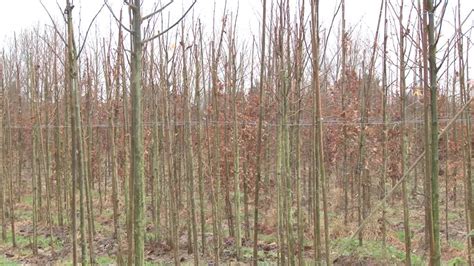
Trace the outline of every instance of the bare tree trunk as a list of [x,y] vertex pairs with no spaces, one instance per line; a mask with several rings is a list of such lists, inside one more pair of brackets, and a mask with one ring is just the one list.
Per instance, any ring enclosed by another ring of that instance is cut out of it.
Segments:
[[6,178],[5,178],[7,170],[5,157],[4,154],[5,150],[4,145],[4,129],[5,131],[4,124],[4,107],[5,97],[4,93],[5,89],[4,86],[4,82],[3,65],[0,65],[0,125],[0,165],[1,163],[0,170],[1,174],[0,181],[1,188],[0,189],[0,205],[1,211],[2,233],[2,241],[5,242],[7,237],[6,207],[5,200],[5,192]]
[[[72,144],[73,142],[72,157],[73,185],[72,190],[74,194],[76,189],[75,183],[78,178],[79,183],[80,197],[79,205],[80,211],[81,263],[85,264],[87,259],[86,256],[85,220],[84,205],[84,190],[85,174],[83,154],[83,146],[82,131],[80,109],[80,97],[78,75],[78,56],[74,36],[72,17],[72,10],[74,6],[70,4],[70,0],[66,0],[67,29],[68,51],[68,72],[67,72],[70,91],[70,96],[72,131]],[[72,218],[75,224],[75,195],[73,195],[72,201],[73,207],[73,213]],[[73,226],[73,239],[75,242],[75,226]],[[73,259],[74,266],[78,262]]]
[[[469,221],[468,232],[474,231],[474,203],[472,168],[472,155],[471,120],[471,110],[469,105],[466,111],[465,119],[466,119],[465,145],[466,154],[465,159],[467,171],[466,180],[466,200],[468,213],[466,213],[466,216],[469,216]],[[463,38],[461,19],[461,2],[458,0],[457,25],[457,40],[459,72],[459,81],[461,93],[464,97],[463,102],[469,102],[471,95],[469,90],[467,90],[465,82],[465,77],[466,69],[464,60],[463,43],[462,36]],[[468,251],[470,255],[472,246],[474,246],[474,237],[470,237],[470,246],[468,242]]]
[[[204,89],[205,85],[204,65],[202,34],[201,24],[199,23],[198,31],[199,37],[199,50],[197,44],[195,47],[195,67],[196,71],[195,86],[196,117],[197,121],[197,130],[198,132],[197,141],[198,173],[199,187],[200,217],[200,226],[202,254],[205,254],[206,247],[205,234],[205,216],[204,187],[203,158],[202,136],[203,134],[201,124],[202,115],[201,112],[201,89]],[[200,88],[200,76],[202,79],[202,88]]]
[[[33,232],[32,251],[34,255],[38,255],[37,227],[38,219],[38,196],[37,181],[39,173],[38,168],[40,167],[39,165],[37,153],[38,143],[38,134],[39,126],[38,119],[35,119],[34,122],[32,134],[32,161],[31,165],[32,173],[32,179],[33,215],[32,220],[33,228]],[[37,81],[36,68],[34,67],[30,57],[32,55],[28,55],[29,74],[32,86],[28,88],[31,95],[30,104],[30,112],[34,112],[35,108],[34,103],[36,99],[36,87]]]
[[[56,126],[54,134],[55,150],[54,156],[55,162],[55,169],[56,191],[56,200],[58,220],[58,224],[62,227],[64,223],[63,218],[63,208],[62,189],[62,185],[61,181],[63,173],[61,158],[61,154],[62,149],[60,139],[60,103],[58,79],[57,57],[55,55],[53,63],[53,83],[55,102],[55,124]],[[54,47],[57,48],[57,35],[55,35],[54,40]]]
[[295,105],[296,111],[296,117],[295,122],[297,125],[295,135],[296,154],[295,158],[296,186],[296,192],[297,216],[296,220],[297,232],[297,243],[295,252],[297,253],[298,259],[298,265],[302,266],[305,262],[303,257],[304,243],[304,236],[305,224],[302,219],[303,213],[302,206],[302,198],[301,185],[302,175],[301,166],[302,164],[301,147],[302,140],[300,122],[301,124],[302,110],[303,106],[302,104],[303,98],[302,94],[303,90],[303,83],[304,67],[303,62],[304,58],[303,53],[304,27],[304,17],[305,7],[303,1],[300,11],[299,10],[300,19],[298,27],[297,39],[295,42],[296,57],[295,68],[295,91],[296,101]]
[[142,19],[141,16],[141,6],[142,4],[140,0],[134,0],[131,8],[132,12],[132,23],[131,27],[133,32],[132,37],[131,78],[131,90],[132,110],[131,119],[132,123],[131,128],[131,175],[133,179],[133,199],[134,205],[133,209],[134,213],[133,217],[134,225],[133,229],[134,233],[134,259],[133,263],[136,265],[144,265],[144,235],[145,231],[144,202],[144,167],[143,146],[142,105],[142,52],[143,46],[141,28]]
[[[387,77],[387,45],[388,33],[387,0],[384,0],[384,27],[383,50],[383,59],[382,86],[383,91],[382,98],[383,134],[382,139],[383,158],[382,169],[382,176],[380,184],[381,192],[380,199],[384,199],[386,192],[387,169],[388,157],[388,143],[387,107],[388,90]],[[386,207],[383,203],[382,212],[381,228],[382,238],[382,244],[385,249],[386,245]]]
[[319,169],[318,173],[320,181],[320,185],[322,193],[323,207],[324,230],[325,248],[325,259],[326,265],[330,264],[329,255],[329,235],[327,207],[327,197],[326,175],[324,153],[323,132],[321,104],[320,72],[319,67],[320,55],[319,48],[320,44],[319,29],[319,0],[313,0],[311,3],[311,11],[312,31],[311,35],[312,53],[312,77],[314,113],[317,129],[315,133],[315,139],[317,150],[316,160],[317,160]]
[[260,186],[261,172],[261,157],[262,135],[263,120],[264,96],[263,92],[264,86],[264,79],[265,67],[264,65],[265,55],[266,18],[266,0],[263,0],[262,15],[263,18],[261,32],[262,36],[261,47],[260,64],[259,105],[259,113],[257,135],[257,154],[256,163],[257,167],[256,172],[257,175],[255,181],[254,219],[254,223],[253,250],[253,265],[257,266],[258,262],[258,218],[259,210],[258,210]]
[[[427,152],[430,150],[430,133],[431,129],[430,126],[429,97],[428,64],[427,37],[426,29],[427,21],[427,13],[423,12],[423,17],[420,28],[422,37],[421,43],[422,51],[423,75],[424,117],[425,126],[424,129],[424,147]],[[431,196],[431,156],[426,155],[425,158],[424,190],[425,202],[425,243],[430,249],[430,253],[433,253],[431,242],[432,242],[432,226],[431,203],[432,205]],[[418,8],[422,13],[420,2],[418,2]],[[432,258],[430,255],[430,263],[433,264]]]
[[212,97],[212,104],[214,117],[213,118],[215,124],[214,129],[214,139],[213,152],[214,156],[213,160],[214,180],[215,184],[214,193],[215,204],[214,211],[214,219],[216,223],[216,231],[214,236],[215,240],[214,254],[217,265],[218,263],[219,265],[222,242],[222,230],[221,203],[220,195],[221,189],[221,171],[220,163],[221,159],[220,148],[221,143],[220,138],[220,117],[219,94],[220,87],[218,73],[218,66],[222,49],[223,38],[225,30],[226,19],[223,19],[219,38],[217,48],[215,46],[215,36],[213,37],[211,50],[211,58],[212,60],[210,68],[211,73]]
[[[405,70],[406,65],[405,60],[405,32],[403,24],[403,1],[400,3],[399,18],[399,74],[401,105],[400,114],[401,112],[401,152],[402,156],[401,169],[402,175],[407,175],[406,171],[408,166],[408,146],[408,134],[406,122],[406,108],[407,110]],[[405,265],[411,265],[411,235],[409,223],[409,218],[407,185],[405,179],[402,182],[403,211],[405,239]]]
[[[341,32],[341,45],[342,49],[341,62],[341,101],[343,117],[345,122],[347,118],[346,101],[347,103],[346,94],[346,87],[347,80],[346,76],[347,68],[347,49],[348,43],[346,29],[346,23],[345,0],[342,0],[341,5],[342,5]],[[342,173],[344,196],[344,224],[347,225],[348,223],[348,207],[349,203],[348,194],[349,187],[348,164],[348,147],[347,140],[348,136],[346,123],[344,123],[343,128],[343,152]]]
[[237,106],[238,89],[237,80],[236,49],[235,44],[235,28],[231,28],[230,34],[229,51],[229,69],[232,104],[232,126],[233,136],[232,134],[233,142],[234,172],[233,184],[234,186],[234,210],[235,222],[234,226],[236,245],[236,255],[238,262],[241,258],[242,239],[241,232],[241,210],[240,175],[240,159],[239,138],[239,134]]
[[183,66],[183,90],[184,88],[183,96],[184,106],[183,110],[185,123],[183,124],[184,136],[186,171],[189,211],[189,215],[188,219],[190,219],[192,235],[192,243],[189,243],[192,247],[194,262],[195,265],[199,265],[198,240],[196,221],[196,214],[194,186],[194,182],[193,149],[192,151],[193,144],[191,132],[191,117],[189,107],[190,98],[188,76],[185,40],[184,37],[184,24],[183,26],[183,36],[181,42]]
[[428,13],[428,23],[427,28],[429,51],[428,59],[429,63],[430,101],[430,111],[431,117],[430,121],[431,129],[431,139],[429,156],[431,157],[431,196],[432,236],[432,252],[431,256],[433,265],[440,265],[440,249],[439,226],[439,190],[438,177],[439,169],[438,162],[439,158],[438,149],[439,144],[438,135],[438,120],[437,95],[438,91],[437,84],[437,75],[438,67],[436,61],[437,42],[435,39],[435,32],[436,28],[434,18],[435,7],[433,5],[433,0],[425,0],[425,5],[424,7],[425,13]]
[[[49,126],[45,127],[44,147],[43,164],[45,168],[46,172],[45,180],[46,190],[46,195],[47,209],[46,218],[48,226],[50,238],[50,242],[51,246],[53,245],[52,236],[52,227],[51,204],[51,179],[50,181],[51,176],[50,149],[49,150],[50,144],[50,130]],[[49,125],[49,105],[51,101],[49,94],[49,79],[48,81],[49,71],[48,66],[49,65],[45,64],[44,71],[43,90],[45,106],[45,124]],[[43,143],[43,140],[40,141]],[[43,144],[42,147],[43,152]]]

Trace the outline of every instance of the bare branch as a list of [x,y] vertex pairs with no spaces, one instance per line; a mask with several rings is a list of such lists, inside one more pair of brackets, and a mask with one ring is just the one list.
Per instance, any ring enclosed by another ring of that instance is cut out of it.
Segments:
[[[133,31],[124,25],[122,24],[121,20],[118,19],[115,15],[115,14],[110,6],[107,1],[108,0],[104,0],[104,3],[105,5],[108,9],[113,17],[119,25],[121,27],[125,30],[131,34],[133,33]],[[123,2],[127,3],[126,1]]]
[[63,36],[59,31],[55,22],[45,5],[43,4],[42,0],[40,0],[40,4],[41,4],[43,8],[46,12],[50,19],[52,24],[55,31],[61,39],[66,46],[67,46],[67,44],[64,37]]
[[[56,3],[58,9],[60,13],[63,13],[63,9],[59,3],[58,2],[57,0]],[[62,16],[64,23],[67,23],[66,18],[63,16]]]
[[145,43],[153,40],[161,36],[166,33],[173,28],[179,24],[186,16],[190,11],[195,4],[196,4],[197,0],[194,0],[185,13],[172,25],[163,31],[153,36],[142,41],[142,43]]
[[158,9],[157,9],[151,13],[143,17],[142,16],[142,21],[144,21],[151,18],[152,17],[159,13],[160,13],[175,1],[173,0],[172,0],[165,5]]
[[65,65],[63,60],[62,59],[63,56],[58,55],[55,50],[49,43],[49,41],[44,37],[40,35],[37,36],[42,40],[43,40],[44,44],[48,45],[47,46],[50,50],[56,57],[58,60],[59,58],[59,60],[63,67]]
[[437,36],[435,43],[436,44],[438,44],[441,34],[442,24],[444,20],[444,16],[446,11],[447,3],[449,2],[445,1],[445,5],[444,3],[442,11],[441,13],[440,20],[438,27],[438,31]]
[[[336,9],[333,13],[334,14],[332,18],[328,32],[325,40],[323,53],[322,58],[325,58],[327,50],[328,42],[329,37],[332,30],[335,19],[342,5],[342,1],[339,1],[339,3]],[[321,61],[320,66],[321,67],[323,62],[324,61]]]
[[88,35],[89,32],[93,23],[104,7],[105,5],[105,3],[104,3],[92,19],[88,27],[84,37],[82,45],[80,47],[79,51],[77,55],[77,59],[79,57],[85,45]]
[[[438,72],[439,71],[446,60],[448,56],[452,49],[453,51],[455,47],[453,44],[451,47],[451,40],[448,40],[447,47],[443,56],[438,64],[438,66],[436,68],[436,72]],[[441,78],[442,75],[441,74],[439,78]]]
[[136,6],[128,1],[124,0],[124,2],[129,8],[133,9],[137,9],[137,6]]
[[470,11],[461,24],[461,25],[465,25],[464,24],[470,16],[474,11],[474,9],[471,9]]

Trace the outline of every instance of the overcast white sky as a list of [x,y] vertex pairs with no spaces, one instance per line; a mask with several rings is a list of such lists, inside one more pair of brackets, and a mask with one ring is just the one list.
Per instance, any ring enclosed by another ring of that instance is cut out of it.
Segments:
[[[24,29],[28,29],[35,25],[52,25],[39,0],[15,0],[13,1],[1,1],[0,16],[0,46],[2,46],[12,38],[14,32],[19,32]],[[381,0],[346,0],[346,14],[349,27],[356,27],[355,32],[365,38],[373,38]],[[261,15],[261,0],[228,0],[227,9],[235,13],[238,9],[239,14],[238,27],[239,38],[245,38],[254,34],[259,35],[259,23]],[[225,0],[198,0],[193,10],[194,16],[200,18],[205,28],[210,29],[212,25],[213,10],[215,4],[217,20],[222,16]],[[74,14],[76,25],[80,16],[81,28],[84,30],[103,2],[102,0],[72,0],[75,5]],[[339,1],[333,0],[320,0],[320,6],[322,28],[327,28],[330,23],[335,9]],[[170,17],[171,21],[179,17],[193,0],[176,0],[163,14]],[[110,25],[116,28],[108,10],[104,8],[97,21],[98,29],[103,34],[107,34]],[[450,0],[446,14],[446,21],[443,25],[444,36],[450,36],[454,30],[452,25],[454,8],[458,1],[454,0]],[[65,0],[42,0],[55,18],[61,17],[57,2],[64,8]],[[474,0],[461,0],[464,18],[474,7]],[[117,12],[122,5],[123,0],[108,0]],[[158,0],[143,0],[147,7],[143,13],[150,11],[153,4],[159,2]],[[474,25],[474,15],[473,13],[464,27],[468,28]],[[339,15],[331,35],[338,36]],[[411,5],[412,0],[405,0],[406,6]],[[396,7],[400,0],[391,0]],[[276,3],[276,0],[267,0],[268,4]],[[304,0],[291,0],[295,4]],[[307,8],[309,10],[309,0],[305,0]],[[474,63],[474,59],[471,54],[470,61]],[[164,4],[169,0],[162,0]]]
[[[18,32],[33,25],[42,24],[50,24],[49,18],[40,4],[39,0],[17,0],[13,1],[2,1],[0,12],[0,38],[10,37],[14,31]],[[227,9],[235,12],[239,9],[239,29],[244,32],[252,31],[256,33],[261,14],[261,0],[228,0]],[[378,10],[380,4],[380,0],[346,0],[348,22],[353,25],[360,22],[364,25],[375,24]],[[211,27],[214,3],[216,7],[216,14],[218,19],[223,12],[225,0],[198,0],[193,11],[196,17],[200,17],[205,25]],[[72,0],[75,5],[75,19],[81,12],[82,24],[86,25],[95,14],[103,2],[102,0]],[[321,21],[325,24],[329,24],[334,10],[339,1],[329,0],[322,0],[321,5],[322,17]],[[193,0],[175,0],[165,14],[169,13],[176,18]],[[48,8],[55,18],[59,18],[59,9],[56,2],[64,8],[65,0],[43,0],[43,2]],[[109,11],[104,9],[99,18],[98,23],[102,29],[109,25],[110,18]],[[124,1],[121,0],[107,0],[117,11]],[[144,0],[145,4],[149,6],[160,1],[154,0]],[[273,0],[268,0],[269,7]],[[295,3],[302,0],[294,0]],[[163,4],[168,1],[162,0]],[[308,3],[306,8],[309,9]]]

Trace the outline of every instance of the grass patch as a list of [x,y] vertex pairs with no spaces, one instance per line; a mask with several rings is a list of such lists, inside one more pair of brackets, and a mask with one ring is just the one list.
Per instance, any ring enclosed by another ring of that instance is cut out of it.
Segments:
[[452,212],[448,212],[447,217],[448,221],[454,221],[458,219],[459,219],[459,214],[457,213]]
[[30,206],[33,206],[33,197],[31,195],[27,195],[26,197],[25,195],[21,201]]
[[[31,245],[33,241],[32,234],[31,236],[27,236],[17,233],[15,236],[16,246],[17,251],[15,253],[20,256],[28,256],[32,254]],[[43,235],[37,235],[37,244],[38,248],[41,248],[45,250],[50,249],[51,245],[51,240],[55,250],[60,250],[64,248],[63,242],[60,238],[53,236],[52,239]],[[1,244],[4,247],[11,247],[13,242],[12,237],[10,229],[7,233],[7,238],[5,242]],[[1,261],[0,259],[0,265],[5,265]]]
[[[420,229],[424,228],[424,224],[420,223],[418,223],[415,221],[410,221],[410,228],[413,229]],[[413,232],[412,234],[412,239],[413,237]]]
[[[404,230],[402,231],[397,231],[396,234],[397,238],[402,242],[404,243],[406,238],[405,237],[405,232]],[[410,239],[414,238],[413,237],[413,233],[411,231],[410,235]]]
[[[116,262],[114,258],[106,256],[100,256],[95,258],[96,264],[93,265],[116,265]],[[71,265],[73,265],[72,260],[73,259],[69,257],[64,260],[57,261],[55,265],[73,266]],[[89,260],[87,260],[87,263],[89,263]]]
[[155,240],[155,234],[154,230],[152,230],[150,231],[145,233],[145,243],[150,242],[156,241]]
[[[343,238],[337,240],[333,242],[333,250],[337,250],[337,254],[341,256],[355,256],[361,258],[371,258],[377,261],[388,263],[403,263],[405,260],[405,252],[396,248],[396,247],[388,245],[384,249],[380,241],[364,241],[363,245],[359,247],[357,239]],[[411,259],[413,265],[423,265],[424,263],[422,258],[412,254]]]
[[[22,247],[27,246],[30,242],[29,237],[21,236],[23,235],[16,234],[15,237],[16,245],[21,248]],[[6,243],[9,243],[6,245],[11,245],[12,241],[13,243],[11,231],[9,231],[8,230],[7,235]]]
[[0,256],[0,265],[11,266],[21,265],[15,262],[13,262],[7,259],[5,256],[1,255]]
[[275,242],[275,243],[277,242],[277,238],[276,234],[272,234],[268,235],[264,234],[260,234],[259,236],[259,240],[260,240],[266,243],[271,243]]
[[452,259],[448,262],[448,264],[446,265],[451,266],[462,266],[466,265],[467,266],[468,264],[463,258],[457,257]]
[[113,258],[106,256],[101,256],[96,258],[96,263],[99,265],[111,265],[115,264],[115,260]]
[[[241,255],[243,259],[248,260],[252,259],[253,255],[253,248],[249,247],[242,247],[241,251]],[[265,255],[264,251],[260,250],[259,249],[257,256],[260,259],[265,257]]]
[[450,240],[449,243],[450,246],[455,249],[459,251],[464,251],[465,249],[465,244],[463,242],[456,240]]

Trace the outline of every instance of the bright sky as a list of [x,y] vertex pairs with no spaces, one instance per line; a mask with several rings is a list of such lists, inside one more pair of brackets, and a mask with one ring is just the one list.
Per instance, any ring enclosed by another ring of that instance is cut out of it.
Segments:
[[[0,10],[0,38],[10,37],[14,31],[18,32],[22,30],[38,24],[51,24],[49,19],[46,13],[40,4],[40,0],[17,0],[13,1],[2,1],[2,7]],[[228,0],[227,9],[234,12],[239,11],[239,28],[243,31],[250,31],[255,32],[258,28],[258,23],[261,16],[261,0]],[[347,16],[350,23],[355,24],[361,21],[362,24],[374,24],[377,18],[377,14],[380,3],[379,0],[365,0],[362,6],[359,0],[347,0]],[[224,9],[224,0],[198,0],[193,11],[195,16],[201,18],[204,23],[210,27],[212,26],[212,20],[214,5],[216,6],[216,17],[219,18]],[[75,19],[81,13],[83,28],[90,21],[102,4],[102,0],[73,0],[75,7]],[[321,0],[322,19],[321,20],[323,24],[329,24],[336,6],[336,1]],[[176,18],[193,0],[175,0],[174,2],[164,14],[170,13]],[[65,0],[43,0],[43,2],[48,8],[50,12],[55,18],[59,18],[59,9],[56,3],[57,1],[61,7],[65,6]],[[99,24],[103,30],[102,24],[108,25],[110,17],[108,10],[104,9],[99,18]],[[107,0],[118,11],[123,2],[120,0]],[[144,0],[145,4],[149,7],[153,4],[160,1],[152,0]],[[269,7],[272,2],[276,3],[276,1],[268,0]],[[309,0],[306,6],[309,11]],[[162,0],[163,4],[169,2]]]
[[[39,0],[16,0],[14,1],[3,1],[0,10],[0,46],[2,46],[12,38],[14,32],[18,32],[36,25],[52,25]],[[346,0],[346,13],[348,27],[356,27],[355,34],[364,38],[373,38],[381,0]],[[253,34],[259,35],[259,23],[261,15],[261,0],[228,0],[227,9],[235,13],[238,9],[239,15],[238,26],[239,38],[245,38]],[[216,20],[219,24],[224,7],[225,0],[198,0],[193,10],[194,16],[200,18],[205,28],[209,30],[212,28],[214,4],[216,11]],[[91,19],[99,9],[103,0],[71,0],[75,3],[74,16],[76,24],[80,22],[83,32]],[[321,0],[321,28],[328,28],[331,22],[333,14],[339,2],[334,0]],[[169,15],[171,21],[178,18],[193,0],[174,0],[173,4],[163,13],[167,19]],[[114,29],[117,29],[108,9],[104,8],[98,18],[96,23],[101,34],[107,35],[111,24]],[[446,13],[446,23],[443,23],[443,31],[446,36],[451,36],[453,29],[454,8],[458,1],[450,0]],[[59,22],[60,12],[57,2],[61,7],[65,7],[65,0],[42,0],[52,14]],[[462,16],[464,17],[474,9],[474,0],[460,0],[463,9]],[[108,0],[117,14],[122,4],[123,0]],[[146,6],[144,14],[148,13],[158,0],[143,0]],[[335,21],[332,37],[338,36],[340,13]],[[474,26],[474,12],[465,24],[464,29]],[[309,10],[309,0],[292,0],[292,3],[306,1],[306,9]],[[394,6],[398,6],[400,0],[390,0]],[[405,5],[411,5],[412,0],[405,0]],[[268,0],[268,5],[278,2],[275,0]],[[474,57],[471,52],[470,60],[474,65]],[[162,3],[168,3],[168,0],[162,0]]]

